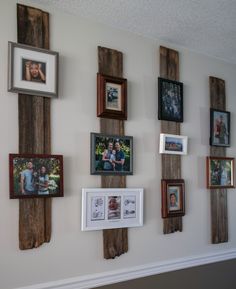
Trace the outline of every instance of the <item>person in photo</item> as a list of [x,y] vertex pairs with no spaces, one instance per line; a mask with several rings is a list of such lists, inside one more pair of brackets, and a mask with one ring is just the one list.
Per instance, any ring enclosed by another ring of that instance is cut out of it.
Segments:
[[41,195],[48,195],[49,193],[48,187],[49,185],[49,177],[47,173],[47,170],[45,166],[41,166],[40,170],[39,171],[37,182],[38,188],[38,194]]
[[33,168],[33,164],[30,160],[26,165],[28,167],[20,173],[20,190],[23,195],[30,195],[35,193],[35,173]]
[[113,148],[113,142],[111,141],[109,141],[108,146],[108,148],[104,150],[103,154],[102,154],[103,170],[106,171],[112,171],[114,169],[113,165],[113,161],[111,161],[112,154]]
[[44,84],[46,80],[45,75],[42,70],[42,64],[34,61],[28,60],[30,61],[25,62],[25,80],[30,81],[39,82],[43,82]]
[[115,170],[118,171],[123,171],[123,167],[125,162],[125,155],[123,151],[121,150],[121,146],[119,142],[117,141],[115,144],[116,156],[116,160],[114,161],[115,165]]

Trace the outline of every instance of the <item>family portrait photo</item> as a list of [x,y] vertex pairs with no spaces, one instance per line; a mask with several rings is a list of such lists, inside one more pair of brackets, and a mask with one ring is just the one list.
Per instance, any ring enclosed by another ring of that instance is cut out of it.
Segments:
[[117,119],[126,120],[127,118],[127,79],[123,78],[110,76],[99,73],[97,73],[97,116],[100,117]]
[[162,218],[166,218],[178,216],[183,216],[185,213],[185,187],[184,180],[180,179],[174,180],[163,179],[161,182],[162,188]]
[[158,77],[158,94],[159,92],[158,101],[158,118],[159,120],[163,120],[179,122],[183,122],[183,83],[162,78]]
[[117,188],[82,188],[82,206],[81,227],[82,231],[91,230],[99,230],[111,228],[134,227],[138,226],[142,226],[143,222],[143,189],[139,188],[130,189],[124,188],[125,189]]
[[9,154],[10,192],[10,198],[45,197],[63,197],[63,157],[60,155],[33,155],[13,154]]
[[210,111],[210,133],[211,131],[210,138],[210,145],[215,146],[222,146],[229,147],[230,145],[230,112],[212,109]]
[[112,175],[113,174],[127,175],[133,173],[133,138],[126,136],[117,136],[107,135],[101,134],[91,133],[91,174],[108,174]]
[[234,186],[234,158],[218,157],[207,157],[207,187],[210,188],[233,188]]

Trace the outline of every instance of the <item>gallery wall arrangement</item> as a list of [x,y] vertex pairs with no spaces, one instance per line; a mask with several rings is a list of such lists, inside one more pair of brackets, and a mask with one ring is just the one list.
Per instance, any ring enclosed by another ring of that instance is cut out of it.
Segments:
[[213,244],[228,242],[228,220],[227,197],[227,188],[234,188],[234,158],[226,158],[226,149],[230,144],[230,112],[226,112],[226,104],[225,81],[216,77],[210,76],[209,78],[210,94],[210,157],[207,157],[206,161],[207,173],[207,186],[210,190],[211,206],[211,239]]
[[18,98],[19,124],[19,154],[9,154],[9,178],[10,198],[19,198],[19,246],[21,250],[36,248],[51,239],[51,223],[52,197],[63,197],[63,155],[51,155],[51,135],[50,112],[50,98],[58,96],[58,52],[49,51],[49,14],[41,10],[23,5],[17,3],[17,33],[18,43],[9,42],[8,47],[9,51],[8,90],[19,93]]
[[177,231],[182,231],[182,217],[185,213],[185,190],[184,181],[181,177],[181,158],[180,154],[185,154],[187,150],[187,137],[180,137],[180,123],[184,121],[183,98],[183,83],[179,83],[179,54],[177,51],[161,46],[160,49],[160,78],[158,78],[158,94],[158,118],[161,122],[160,153],[162,153],[162,180],[161,184],[162,196],[162,205],[163,233],[166,234],[173,233]]

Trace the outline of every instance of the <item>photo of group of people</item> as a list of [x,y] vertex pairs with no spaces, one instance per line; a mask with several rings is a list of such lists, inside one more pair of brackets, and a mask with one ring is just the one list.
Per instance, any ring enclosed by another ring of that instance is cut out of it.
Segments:
[[92,141],[91,148],[92,148],[91,155],[91,174],[132,174],[132,137],[110,136],[100,134],[96,134],[92,133],[91,136],[91,143]]
[[159,83],[159,99],[158,116],[160,120],[166,120],[170,121],[183,122],[183,84],[179,82],[167,80],[167,79],[160,78],[158,79]]
[[231,187],[234,185],[233,178],[233,167],[234,169],[233,159],[229,158],[224,158],[208,157],[209,177],[208,183],[208,187],[214,188],[215,187]]
[[170,137],[166,137],[165,140],[165,150],[167,151],[171,151],[182,152],[183,150],[183,140],[178,138]]
[[51,156],[45,157],[43,154],[42,156],[24,155],[11,154],[9,159],[10,163],[10,197],[13,198],[36,197],[44,197],[51,196],[49,197],[63,196],[63,169],[62,156]]

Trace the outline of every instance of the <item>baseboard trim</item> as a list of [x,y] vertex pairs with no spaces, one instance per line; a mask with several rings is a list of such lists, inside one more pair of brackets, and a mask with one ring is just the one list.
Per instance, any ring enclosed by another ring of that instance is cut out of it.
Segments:
[[186,269],[192,267],[234,259],[236,258],[236,250],[223,251],[223,252],[207,254],[199,256],[186,257],[163,262],[152,263],[125,269],[94,274],[51,282],[45,283],[25,287],[15,288],[18,289],[89,289],[98,287],[139,278],[182,269]]

